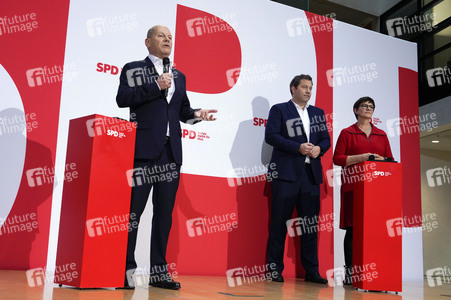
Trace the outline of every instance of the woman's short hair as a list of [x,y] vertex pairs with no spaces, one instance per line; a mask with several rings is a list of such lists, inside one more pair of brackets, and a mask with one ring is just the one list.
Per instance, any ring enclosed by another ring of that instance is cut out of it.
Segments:
[[370,102],[374,107],[375,110],[375,103],[373,99],[371,97],[365,96],[360,98],[354,103],[353,107],[353,111],[355,115],[356,119],[358,119],[358,115],[354,112],[354,110],[358,110],[361,104],[365,103],[366,102]]

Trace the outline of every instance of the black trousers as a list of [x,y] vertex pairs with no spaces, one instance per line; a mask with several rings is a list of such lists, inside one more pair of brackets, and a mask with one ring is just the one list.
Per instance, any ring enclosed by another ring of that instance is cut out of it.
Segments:
[[301,262],[307,273],[313,273],[318,272],[318,242],[317,233],[318,217],[320,209],[319,190],[319,185],[314,184],[312,171],[309,165],[305,165],[303,174],[299,180],[292,182],[274,179],[272,183],[272,199],[271,222],[267,248],[267,258],[268,264],[275,264],[275,270],[279,272],[283,272],[284,266],[283,260],[284,252],[285,240],[287,232],[287,221],[291,219],[295,206],[298,213],[298,218],[302,218],[296,227],[301,229],[295,233],[301,237]]
[[350,227],[346,228],[346,233],[344,239],[344,249],[345,265],[348,267],[352,268],[353,244],[353,227]]
[[[134,170],[140,168],[144,171],[138,170],[139,178],[135,178],[135,185],[132,189],[130,213],[130,230],[128,235],[128,239],[126,263],[126,270],[137,268],[135,257],[135,252],[138,228],[141,216],[145,208],[151,189],[153,188],[152,200],[153,206],[153,211],[151,235],[151,239],[150,266],[166,266],[166,252],[169,235],[172,224],[172,214],[180,177],[180,166],[174,162],[169,141],[168,140],[160,157],[156,160],[135,160],[134,165]],[[144,172],[144,176],[140,175]]]

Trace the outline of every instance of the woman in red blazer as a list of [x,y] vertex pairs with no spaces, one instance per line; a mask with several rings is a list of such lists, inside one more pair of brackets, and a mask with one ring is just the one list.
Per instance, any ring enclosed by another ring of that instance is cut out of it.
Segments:
[[392,154],[386,133],[372,124],[371,120],[375,107],[375,103],[373,99],[369,97],[362,97],[354,103],[353,110],[357,120],[356,123],[342,130],[337,141],[333,157],[333,161],[335,165],[342,166],[341,184],[341,200],[340,223],[340,228],[346,230],[344,241],[344,248],[346,275],[345,284],[351,284],[352,257],[353,209],[353,181],[349,177],[356,173],[354,169],[356,164],[368,160],[372,154],[376,160],[382,160],[388,157],[392,158]]

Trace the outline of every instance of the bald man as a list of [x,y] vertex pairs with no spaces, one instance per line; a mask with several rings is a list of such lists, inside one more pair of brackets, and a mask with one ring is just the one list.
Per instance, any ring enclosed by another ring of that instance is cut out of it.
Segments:
[[147,202],[151,189],[153,189],[152,199],[153,205],[150,262],[150,276],[149,285],[167,289],[180,289],[180,283],[174,281],[170,276],[166,259],[166,254],[168,239],[172,223],[172,213],[179,183],[180,169],[182,162],[182,150],[180,121],[192,124],[202,121],[213,121],[216,110],[191,108],[186,92],[186,76],[171,66],[167,67],[164,73],[164,62],[172,52],[173,39],[170,30],[164,26],[158,25],[149,29],[145,41],[149,54],[144,60],[127,63],[122,69],[116,101],[119,107],[123,108],[128,107],[130,111],[130,121],[137,123],[134,164],[134,174],[139,175],[139,180],[133,179],[135,184],[132,188],[130,216],[130,226],[128,240],[124,289],[134,289],[134,283],[131,276],[136,268],[135,251],[138,225]]

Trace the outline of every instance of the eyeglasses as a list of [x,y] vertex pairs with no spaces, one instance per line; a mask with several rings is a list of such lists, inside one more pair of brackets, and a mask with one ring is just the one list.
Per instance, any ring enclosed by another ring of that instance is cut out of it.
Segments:
[[365,104],[361,104],[363,105],[360,105],[360,107],[370,110],[374,110],[374,106]]

